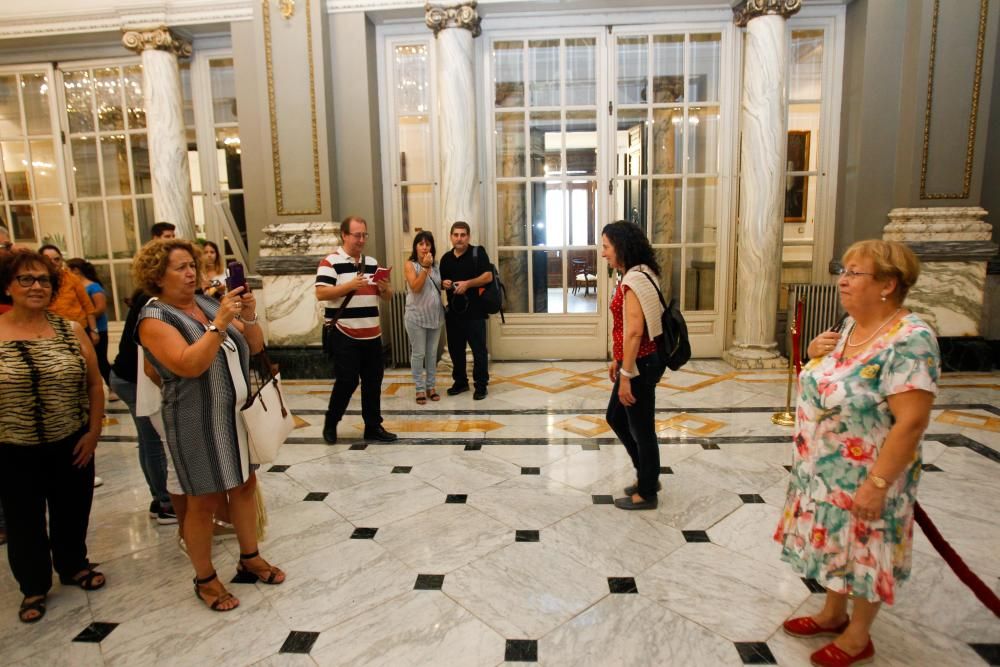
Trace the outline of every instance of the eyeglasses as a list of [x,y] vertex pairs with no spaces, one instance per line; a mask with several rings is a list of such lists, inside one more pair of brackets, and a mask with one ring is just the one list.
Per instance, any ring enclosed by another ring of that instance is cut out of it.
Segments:
[[8,251],[12,249],[14,245],[13,242],[6,242],[0,243],[0,248],[1,248]]
[[850,270],[844,268],[840,268],[837,272],[837,276],[845,277],[850,280],[852,280],[859,276],[865,276],[865,275],[874,277],[876,275],[874,273],[864,272],[858,272]]
[[30,288],[36,281],[41,288],[51,288],[52,284],[51,278],[48,276],[34,276],[25,274],[16,276],[15,278],[19,285],[24,288]]
[[369,233],[365,232],[360,232],[356,233],[349,233],[345,236],[350,236],[358,240],[364,240],[369,237]]

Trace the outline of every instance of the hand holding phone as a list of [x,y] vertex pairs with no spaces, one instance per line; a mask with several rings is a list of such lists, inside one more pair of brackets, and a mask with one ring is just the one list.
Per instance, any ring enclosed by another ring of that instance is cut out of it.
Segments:
[[239,262],[235,261],[230,261],[227,266],[227,274],[226,283],[227,291],[231,291],[240,287],[246,287],[246,279],[243,265]]

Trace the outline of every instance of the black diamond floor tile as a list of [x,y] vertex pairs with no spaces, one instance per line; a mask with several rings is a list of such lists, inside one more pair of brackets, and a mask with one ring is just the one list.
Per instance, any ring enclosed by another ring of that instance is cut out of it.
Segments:
[[303,500],[306,501],[322,501],[329,495],[328,492],[309,492]]
[[373,539],[379,528],[359,527],[355,529],[350,537],[352,539]]
[[469,443],[464,446],[464,451],[479,451],[483,448],[481,443]]
[[922,464],[922,470],[928,472],[943,472],[943,470],[939,467],[934,464]]
[[521,475],[540,475],[540,467],[521,467]]
[[291,467],[288,465],[273,465],[268,468],[267,472],[271,472],[278,473],[287,471]]
[[581,449],[584,451],[600,451],[600,445],[593,443],[589,443],[581,445]]
[[285,653],[308,654],[311,650],[315,642],[319,635],[319,632],[303,631],[296,631],[292,630],[289,634],[280,649],[278,653]]
[[826,589],[816,579],[812,578],[801,578],[801,579],[805,586],[809,589],[811,593],[825,593]]
[[509,662],[538,662],[538,649],[537,640],[522,639],[514,640],[508,639],[506,641],[505,660]]
[[664,467],[660,467],[660,474],[674,474],[674,472],[671,467],[667,466],[662,466]]
[[718,445],[713,443],[702,443],[701,445],[704,451],[705,450],[718,450],[720,449]]
[[744,665],[774,665],[778,664],[773,654],[765,642],[734,642]]
[[229,583],[234,584],[254,584],[258,581],[258,577],[250,572],[237,570],[236,574],[232,578]]
[[784,465],[783,467],[787,470],[785,471],[791,472],[792,470],[792,466],[790,465]]
[[77,635],[72,641],[76,642],[93,643],[100,643],[117,627],[118,623],[98,622],[93,622]]
[[363,450],[367,449],[368,445],[367,443],[354,443],[356,444],[352,444],[349,448],[351,450]]
[[414,590],[441,590],[444,582],[445,575],[433,574],[418,574],[414,587]]
[[739,494],[740,498],[744,504],[760,504],[765,502],[761,495],[757,494]]
[[634,594],[638,593],[637,586],[634,577],[607,577],[608,581],[610,593],[615,594]]
[[537,530],[516,530],[515,537],[515,542],[540,542],[540,532]]
[[696,530],[683,530],[682,534],[686,541],[690,543],[701,543],[710,542],[710,539],[706,531]]
[[396,474],[407,474],[411,472],[413,466],[396,466],[392,468],[391,473]]
[[612,505],[614,504],[614,499],[612,495],[592,495],[592,503],[596,505],[601,505],[605,504]]
[[446,504],[465,504],[468,498],[467,494],[446,494]]
[[996,666],[1000,664],[1000,644],[996,643],[969,643],[970,646],[987,664]]

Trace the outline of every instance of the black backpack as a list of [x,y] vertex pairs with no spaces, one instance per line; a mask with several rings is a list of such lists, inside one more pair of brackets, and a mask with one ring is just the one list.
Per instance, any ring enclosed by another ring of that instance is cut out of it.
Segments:
[[[499,273],[494,264],[490,263],[489,269],[494,279],[484,287],[479,288],[479,295],[485,311],[489,314],[495,314],[500,313],[502,322],[506,323],[503,311],[503,302],[505,295],[505,289],[499,277]],[[478,261],[478,246],[473,246],[472,252],[474,261]]]
[[669,306],[665,301],[663,295],[655,281],[645,272],[639,271],[649,280],[656,290],[663,309],[661,317],[662,334],[655,339],[657,346],[658,352],[670,370],[676,371],[689,361],[691,357],[691,349],[687,326],[679,307],[678,300],[675,298],[670,301]]

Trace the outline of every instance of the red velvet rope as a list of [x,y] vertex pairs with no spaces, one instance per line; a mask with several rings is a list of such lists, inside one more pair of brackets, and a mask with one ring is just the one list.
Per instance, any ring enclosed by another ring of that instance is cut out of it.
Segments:
[[802,331],[804,319],[804,303],[802,299],[796,301],[795,314],[795,323],[794,332],[792,335],[792,357],[796,376],[797,378],[801,370],[802,363],[801,346]]
[[918,501],[914,507],[915,520],[934,547],[944,559],[961,581],[966,584],[980,601],[997,616],[1000,617],[1000,599],[966,564],[943,537],[924,511]]

